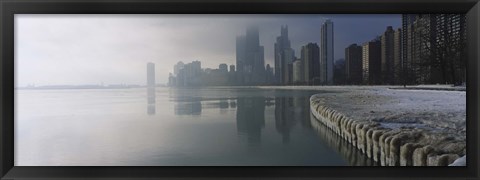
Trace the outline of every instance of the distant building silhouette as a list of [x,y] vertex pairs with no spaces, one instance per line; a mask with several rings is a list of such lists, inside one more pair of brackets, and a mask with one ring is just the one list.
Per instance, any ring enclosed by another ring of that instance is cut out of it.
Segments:
[[317,44],[315,43],[310,43],[301,47],[301,58],[303,63],[304,79],[306,85],[310,85],[319,84],[320,82],[320,76],[321,68],[320,70],[319,52],[319,48]]
[[155,87],[155,64],[150,62],[148,63],[147,64],[147,86],[150,87]]
[[378,38],[368,42],[364,43],[362,47],[362,67],[363,73],[362,77],[363,77],[364,84],[369,84],[371,85],[380,84],[381,80],[381,44],[379,39]]
[[288,26],[282,26],[281,29],[281,35],[277,37],[276,41],[274,45],[274,49],[275,69],[275,79],[276,83],[281,84],[291,84],[292,82],[292,75],[291,77],[292,72],[290,71],[289,70],[288,65],[293,63],[294,58],[295,60],[294,50],[291,48],[290,41],[288,38]]
[[354,84],[359,85],[357,84],[362,84],[362,46],[358,46],[357,44],[352,44],[346,48],[345,51],[345,68],[346,82],[349,84]]
[[394,54],[395,50],[394,37],[394,33],[395,33],[392,27],[393,26],[388,26],[385,32],[382,34],[381,39],[381,76],[382,84],[390,84],[390,85],[394,84]]
[[179,70],[184,68],[184,63],[181,61],[179,62],[178,63],[174,65],[174,71],[173,75],[176,76],[178,75],[179,71]]
[[401,28],[398,28],[394,33],[394,51],[393,56],[394,70],[393,75],[394,73],[393,79],[394,77],[394,84],[403,84],[403,79],[402,75],[403,73],[402,68],[403,70],[402,57],[402,32]]
[[300,59],[296,59],[293,63],[293,84],[298,85],[300,85],[304,83],[304,76],[303,61]]
[[259,43],[259,28],[255,26],[251,26],[247,28],[245,36],[238,36],[236,39],[236,58],[237,70],[239,77],[240,84],[247,85],[259,85],[265,83],[265,71],[264,52],[264,48]]
[[155,82],[155,64],[150,62],[148,63],[147,64],[147,114],[150,115],[156,114],[155,113],[155,103],[156,99]]
[[337,59],[334,64],[334,84],[337,85],[342,85],[346,84],[345,77],[345,71],[346,73],[345,66],[345,60],[343,59]]
[[228,71],[228,65],[223,63],[219,65],[219,70],[222,72],[227,73]]
[[332,21],[328,19],[323,24],[321,28],[320,51],[320,76],[321,84],[326,84],[330,85],[333,84],[333,80],[334,52],[334,38],[333,23]]
[[270,64],[267,64],[266,67],[266,84],[274,84],[275,82],[274,71],[272,67],[271,68]]

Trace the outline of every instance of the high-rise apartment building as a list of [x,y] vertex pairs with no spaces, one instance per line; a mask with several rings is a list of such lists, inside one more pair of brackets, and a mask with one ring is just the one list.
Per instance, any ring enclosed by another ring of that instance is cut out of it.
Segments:
[[403,73],[402,53],[402,32],[401,28],[398,28],[398,29],[394,31],[393,44],[394,44],[393,59],[393,84],[403,84],[403,79],[404,71]]
[[296,59],[293,63],[293,84],[298,85],[303,84],[304,82],[304,76],[303,63],[301,59]]
[[377,37],[377,39],[367,42],[362,45],[362,67],[363,73],[362,75],[364,84],[368,84],[372,85],[376,84],[380,84],[381,80],[381,44],[379,39]]
[[242,73],[243,73],[245,69],[244,66],[246,59],[246,41],[245,36],[237,36],[236,39],[236,62],[237,72]]
[[321,47],[320,54],[320,76],[321,84],[326,84],[330,85],[333,84],[334,56],[334,31],[333,22],[330,20],[326,20],[322,25],[321,30],[320,49]]
[[147,87],[155,87],[155,64],[150,62],[148,63],[147,64]]
[[345,51],[345,73],[346,83],[351,84],[362,84],[362,46],[358,46],[357,44],[352,44],[346,48]]
[[320,67],[319,48],[317,44],[315,43],[310,43],[301,47],[301,58],[303,63],[304,81],[306,85],[316,85],[320,84],[320,74],[321,70]]
[[408,84],[421,84],[452,83],[465,82],[465,75],[466,41],[466,18],[465,14],[402,14],[402,52],[406,75]]
[[394,53],[395,48],[394,39],[394,31],[392,26],[388,26],[385,32],[382,34],[381,39],[381,78],[382,84],[394,84]]

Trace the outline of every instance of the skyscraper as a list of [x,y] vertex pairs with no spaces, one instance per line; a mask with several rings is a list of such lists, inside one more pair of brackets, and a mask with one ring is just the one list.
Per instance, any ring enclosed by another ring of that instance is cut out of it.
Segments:
[[393,74],[394,84],[403,84],[403,76],[402,78],[403,73],[402,68],[403,68],[402,59],[402,32],[401,28],[398,28],[394,33],[394,40],[393,38],[394,43],[393,62],[394,65]]
[[321,28],[321,36],[320,43],[321,49],[320,54],[320,79],[322,84],[326,84],[330,85],[333,84],[333,80],[334,52],[334,38],[333,23],[331,20],[327,19],[323,24]]
[[301,47],[301,58],[303,63],[304,79],[306,85],[310,85],[319,84],[320,82],[320,69],[319,52],[319,48],[317,44],[315,43],[310,43]]
[[149,115],[154,114],[155,110],[155,64],[150,62],[148,63],[147,64],[147,103],[148,105],[147,112]]
[[293,61],[295,56],[294,54],[294,50],[291,48],[290,41],[288,38],[288,26],[282,26],[281,29],[281,35],[277,37],[276,41],[274,45],[275,71],[275,79],[276,83],[283,84],[287,84],[291,83],[292,79],[293,78],[288,75],[290,74],[288,70],[288,64],[291,64]]
[[378,38],[368,42],[364,43],[362,47],[362,67],[363,73],[362,77],[363,77],[364,84],[379,84],[381,79],[381,44],[379,39]]
[[244,72],[244,67],[246,56],[246,41],[245,36],[237,36],[236,39],[236,62],[237,72]]
[[264,47],[259,44],[259,28],[255,26],[251,26],[247,28],[245,36],[237,36],[236,42],[237,70],[239,73],[241,84],[255,85],[264,83],[265,79]]
[[303,63],[301,59],[296,59],[293,63],[293,84],[299,85],[304,83],[304,76]]
[[174,65],[174,71],[173,75],[176,76],[178,75],[179,71],[179,70],[184,68],[184,63],[181,61],[179,62],[178,63]]
[[147,87],[155,87],[155,64],[150,62],[148,63],[147,64]]
[[394,42],[394,31],[392,27],[393,26],[388,26],[385,32],[382,34],[381,39],[381,70],[382,84],[390,84],[390,85],[394,83],[394,52],[395,45]]
[[349,84],[361,84],[362,82],[362,47],[357,45],[358,44],[352,44],[346,48],[345,51],[345,70],[346,82]]

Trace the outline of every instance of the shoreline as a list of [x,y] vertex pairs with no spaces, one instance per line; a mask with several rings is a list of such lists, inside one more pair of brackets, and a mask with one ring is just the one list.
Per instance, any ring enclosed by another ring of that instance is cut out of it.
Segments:
[[[330,94],[315,94],[310,99],[310,105],[311,111],[315,118],[351,144],[369,158],[383,166],[446,166],[466,155],[465,130],[465,124],[460,121],[465,121],[465,115],[461,113],[462,107],[453,108],[450,112],[444,107],[453,106],[465,106],[464,101],[451,102],[441,90],[434,93],[428,90],[423,92],[416,91],[383,89],[379,89],[346,91],[340,95]],[[464,92],[449,92],[453,98],[464,97]],[[425,93],[430,93],[428,98],[416,100]],[[397,103],[399,109],[392,109]],[[415,108],[426,108],[423,111]],[[433,103],[426,100],[432,98]],[[443,106],[437,105],[444,102]],[[403,97],[408,97],[406,101]]]

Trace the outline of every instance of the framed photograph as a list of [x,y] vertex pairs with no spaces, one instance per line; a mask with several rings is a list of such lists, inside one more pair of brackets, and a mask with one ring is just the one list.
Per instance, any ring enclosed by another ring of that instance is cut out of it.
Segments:
[[236,1],[214,1],[202,0],[168,1],[154,0],[140,1],[120,0],[106,1],[6,0],[0,2],[1,23],[0,100],[0,179],[41,178],[78,178],[85,179],[108,178],[156,179],[175,178],[216,178],[369,179],[373,178],[412,179],[453,179],[478,178],[478,152],[479,44],[480,4],[476,1],[389,1],[363,0],[341,1]]

